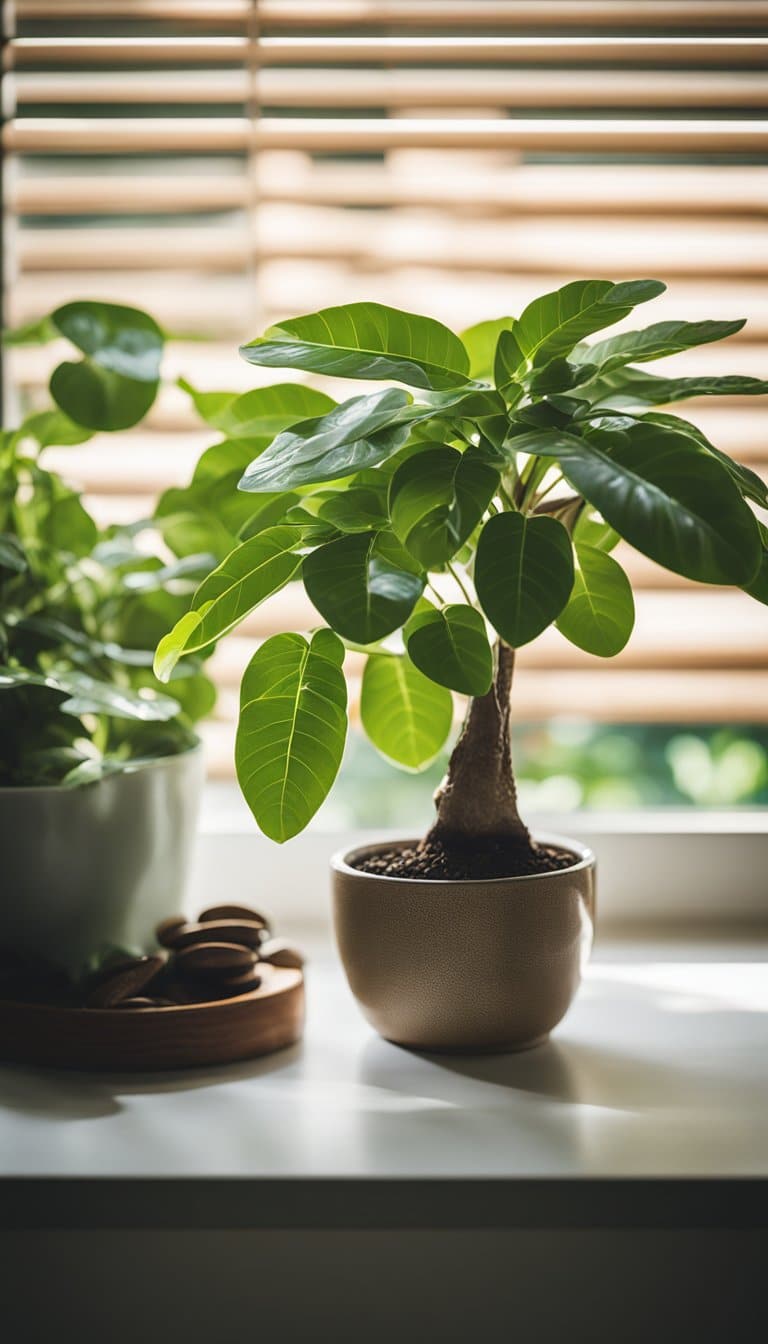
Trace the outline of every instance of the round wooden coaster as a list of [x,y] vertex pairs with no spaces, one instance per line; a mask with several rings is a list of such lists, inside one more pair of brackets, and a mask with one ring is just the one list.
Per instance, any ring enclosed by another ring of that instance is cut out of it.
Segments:
[[263,977],[260,988],[237,997],[198,1004],[128,1009],[81,1009],[0,1000],[0,1060],[17,1063],[112,1072],[184,1068],[227,1063],[263,1055],[291,1045],[302,1036],[304,1020],[304,985],[302,971],[265,965],[258,968]]

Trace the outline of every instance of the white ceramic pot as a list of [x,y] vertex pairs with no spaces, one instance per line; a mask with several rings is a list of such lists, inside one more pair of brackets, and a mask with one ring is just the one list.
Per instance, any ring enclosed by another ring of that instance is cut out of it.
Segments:
[[0,788],[0,853],[2,857],[2,882],[0,886],[0,946],[36,953],[77,973],[93,953],[113,945],[143,948],[152,946],[155,923],[181,906],[197,819],[204,769],[200,746],[186,752],[141,763],[82,787]]

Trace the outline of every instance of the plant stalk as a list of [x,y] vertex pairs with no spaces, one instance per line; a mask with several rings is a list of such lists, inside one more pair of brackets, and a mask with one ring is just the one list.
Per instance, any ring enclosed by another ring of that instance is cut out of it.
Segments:
[[446,775],[435,795],[436,820],[422,843],[427,846],[436,841],[447,847],[463,847],[492,839],[518,843],[522,851],[532,852],[533,846],[529,832],[519,815],[511,755],[510,726],[510,696],[514,664],[514,650],[499,640],[495,649],[495,671],[493,684],[485,695],[471,700],[460,736],[450,759]]

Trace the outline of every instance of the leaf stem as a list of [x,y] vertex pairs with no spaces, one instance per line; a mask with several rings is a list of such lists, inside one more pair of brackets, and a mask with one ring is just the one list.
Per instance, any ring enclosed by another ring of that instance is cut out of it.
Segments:
[[450,562],[447,562],[447,569],[457,584],[468,605],[473,606],[473,600],[463,582],[459,573]]

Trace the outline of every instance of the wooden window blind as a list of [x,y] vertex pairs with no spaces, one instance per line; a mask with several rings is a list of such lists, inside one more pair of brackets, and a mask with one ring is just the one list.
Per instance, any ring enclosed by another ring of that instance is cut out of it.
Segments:
[[[670,284],[650,319],[746,316],[749,326],[729,343],[674,357],[677,373],[740,372],[768,377],[768,3],[759,0],[374,0],[18,0],[7,53],[15,99],[4,128],[11,180],[6,203],[10,258],[9,320],[20,324],[72,297],[102,297],[147,306],[170,329],[197,339],[172,344],[168,368],[205,388],[245,388],[262,374],[237,359],[236,344],[282,316],[363,297],[433,314],[458,329],[484,316],[518,311],[535,294],[579,276],[661,276]],[[695,588],[627,549],[621,557],[638,588],[636,631],[625,653],[608,664],[581,653],[552,631],[521,655],[516,687],[517,713],[535,721],[565,712],[615,722],[767,722],[768,621],[765,610],[738,591]],[[159,488],[183,481],[209,435],[197,428],[182,394],[169,386],[140,431],[62,451],[59,460],[85,486],[101,518],[126,520],[147,513]],[[237,678],[256,640],[284,623],[301,628],[312,616],[296,584],[259,610],[214,656],[222,690],[217,720],[208,729],[213,771],[229,772]],[[689,413],[714,441],[764,474],[768,473],[767,413],[755,402],[719,399],[692,405]],[[23,406],[39,402],[55,352],[18,349],[9,363],[12,388]]]

